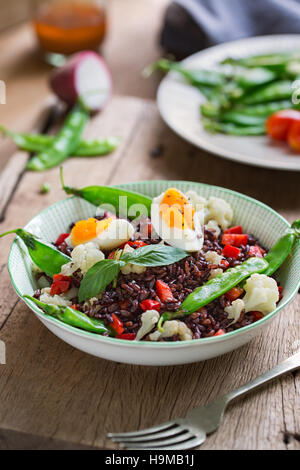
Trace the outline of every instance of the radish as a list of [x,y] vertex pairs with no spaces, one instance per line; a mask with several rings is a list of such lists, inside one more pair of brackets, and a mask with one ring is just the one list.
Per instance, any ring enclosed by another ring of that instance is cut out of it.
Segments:
[[50,81],[50,85],[57,96],[69,105],[74,105],[79,98],[89,111],[99,111],[104,107],[110,97],[112,88],[112,81],[109,69],[102,57],[94,51],[82,51],[71,56],[63,66],[55,70],[52,75]]

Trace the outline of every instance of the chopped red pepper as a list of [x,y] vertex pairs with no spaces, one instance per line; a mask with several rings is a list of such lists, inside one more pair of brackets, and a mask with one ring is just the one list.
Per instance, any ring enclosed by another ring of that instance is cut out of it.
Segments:
[[73,304],[72,306],[71,304],[71,308],[75,310],[79,310],[79,305],[77,304]]
[[50,294],[53,295],[58,295],[62,293],[66,293],[69,290],[71,282],[71,278],[60,274],[57,274],[53,276],[53,285],[52,283]]
[[282,294],[283,288],[284,287],[279,285],[278,288],[279,295],[279,299],[277,300],[281,300],[283,296]]
[[134,333],[124,333],[122,334],[118,334],[117,333],[116,338],[126,340],[134,340],[136,336],[136,334]]
[[225,296],[227,300],[231,301],[231,302],[235,300],[243,294],[244,290],[242,288],[235,286],[237,287],[234,287],[225,293]]
[[248,252],[250,256],[254,257],[258,257],[262,258],[264,256],[265,252],[259,245],[254,245],[249,247],[249,252]]
[[222,335],[226,333],[223,329],[219,329],[213,336],[218,336]]
[[241,225],[237,225],[239,226],[235,226],[228,229],[223,232],[226,234],[243,234],[243,230]]
[[264,317],[264,316],[261,312],[257,311],[252,311],[251,313],[254,318],[254,321],[257,321]]
[[124,328],[123,323],[115,314],[112,314],[113,321],[114,322],[109,325],[118,333],[116,334],[122,334],[124,332]]
[[175,300],[172,292],[168,284],[160,280],[157,280],[156,284],[156,288],[157,294],[161,301],[164,302],[171,302]]
[[154,300],[150,299],[146,299],[140,303],[140,307],[141,307],[143,311],[152,310],[157,310],[159,313],[161,305],[159,301]]
[[227,260],[223,259],[222,259],[220,263],[220,265],[225,266],[223,267],[228,267],[229,266],[229,262]]
[[108,258],[109,259],[114,259],[116,251],[117,250],[113,250],[113,251],[109,253]]
[[234,258],[234,259],[238,258],[238,257],[241,252],[242,251],[238,248],[230,245],[225,245],[225,246],[222,252],[223,255],[228,258]]
[[230,245],[239,247],[239,246],[243,245],[247,245],[248,239],[248,235],[246,234],[224,234],[221,242],[224,245]]
[[56,246],[60,246],[70,234],[68,233],[61,233],[58,237],[55,243]]

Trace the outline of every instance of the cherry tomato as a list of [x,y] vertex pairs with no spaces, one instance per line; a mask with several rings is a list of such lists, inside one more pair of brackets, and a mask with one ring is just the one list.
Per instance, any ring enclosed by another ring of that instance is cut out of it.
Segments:
[[[292,109],[288,109],[286,110],[282,110],[277,112],[273,114],[268,118],[266,122],[266,126],[267,134],[271,137],[276,140],[284,141],[287,140],[288,133],[291,126],[294,122],[300,121],[300,112]],[[298,151],[300,147],[300,137],[299,142]]]
[[289,130],[287,138],[289,146],[293,149],[299,152],[300,150],[300,121],[294,121],[289,129]]

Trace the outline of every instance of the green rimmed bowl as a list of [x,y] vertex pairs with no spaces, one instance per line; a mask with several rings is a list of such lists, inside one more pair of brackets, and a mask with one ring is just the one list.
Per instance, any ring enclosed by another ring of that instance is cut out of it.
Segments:
[[[274,311],[255,323],[235,331],[221,336],[181,342],[159,343],[126,341],[101,336],[68,326],[46,315],[31,301],[27,299],[23,299],[45,326],[57,336],[76,348],[101,358],[132,364],[149,365],[172,365],[196,362],[218,356],[240,347],[258,335],[293,298],[296,294],[300,285],[300,243],[298,242],[277,274],[283,288],[283,297]],[[221,197],[230,203],[234,210],[234,217],[233,224],[241,224],[248,233],[253,233],[267,247],[271,247],[289,226],[287,221],[272,209],[256,200],[239,193],[223,188],[197,183],[181,181],[160,181],[149,181],[123,184],[118,187],[139,192],[151,197],[156,196],[173,185],[184,192],[190,189],[207,198],[211,196]],[[95,215],[95,206],[77,197],[70,197],[55,204],[44,210],[30,221],[24,228],[29,231],[50,242],[56,239],[60,233],[65,232],[71,222]],[[17,294],[21,297],[25,294],[32,294],[37,287],[31,270],[32,262],[23,243],[17,237],[12,245],[9,256],[8,267],[12,282]]]

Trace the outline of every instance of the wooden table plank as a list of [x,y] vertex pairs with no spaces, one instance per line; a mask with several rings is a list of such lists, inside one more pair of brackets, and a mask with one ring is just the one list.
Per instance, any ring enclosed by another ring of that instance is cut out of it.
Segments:
[[[266,331],[249,344],[236,351],[215,359],[185,366],[167,367],[147,367],[126,365],[98,359],[76,350],[51,334],[16,296],[9,282],[6,266],[7,253],[11,240],[1,239],[0,266],[1,307],[0,312],[0,338],[5,341],[7,349],[7,364],[0,367],[0,429],[25,434],[27,446],[36,442],[37,436],[43,440],[45,448],[53,440],[102,448],[115,448],[113,443],[106,440],[106,432],[134,429],[147,426],[182,415],[196,405],[203,404],[257,376],[293,353],[299,346],[299,296],[279,314]],[[220,185],[241,191],[267,202],[290,220],[300,214],[300,205],[297,184],[298,176],[291,173],[283,173],[238,165],[206,154],[186,143],[176,136],[163,124],[153,103],[135,98],[115,97],[103,113],[94,119],[86,133],[91,136],[110,134],[122,135],[122,146],[111,156],[92,159],[70,159],[64,165],[66,183],[81,186],[89,184],[112,184],[141,179],[185,179]],[[259,391],[241,399],[229,408],[219,431],[207,439],[202,449],[299,449],[299,374],[290,374]],[[50,204],[64,197],[59,185],[57,168],[43,173],[24,173],[9,205],[5,219],[0,225],[0,231],[24,225],[31,217]],[[52,190],[44,196],[37,194],[43,181],[51,182]],[[152,158],[150,150],[159,145],[163,150],[161,157]]]

